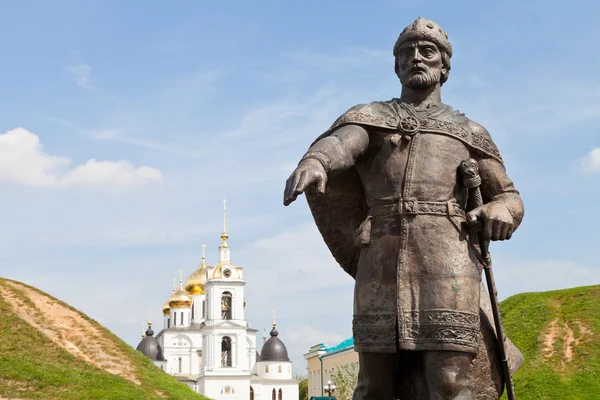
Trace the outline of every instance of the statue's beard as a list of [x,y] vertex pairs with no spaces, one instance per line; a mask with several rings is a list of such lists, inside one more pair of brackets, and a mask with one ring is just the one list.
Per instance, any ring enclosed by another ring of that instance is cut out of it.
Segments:
[[406,77],[400,79],[403,86],[405,86],[411,89],[415,89],[420,90],[428,88],[440,82],[441,76],[441,71],[438,69],[431,69],[424,73],[411,74]]

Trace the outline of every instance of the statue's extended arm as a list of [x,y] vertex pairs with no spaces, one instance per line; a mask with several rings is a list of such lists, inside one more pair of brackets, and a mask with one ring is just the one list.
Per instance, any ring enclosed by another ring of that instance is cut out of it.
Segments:
[[330,135],[323,138],[310,147],[307,153],[302,157],[302,161],[312,158],[319,160],[328,174],[332,175],[347,169],[354,165],[355,160],[367,150],[369,143],[369,137],[367,132],[363,127],[356,125],[346,125],[337,129]]
[[324,193],[328,176],[334,175],[353,166],[357,158],[361,156],[368,148],[369,142],[368,132],[362,127],[357,125],[346,125],[337,129],[331,134],[321,139],[311,146],[287,181],[284,196],[284,205],[288,205],[292,202],[312,184],[316,184],[319,193]]
[[[502,162],[491,156],[479,154],[474,158],[477,158],[481,180],[481,189],[484,205],[470,212],[467,218],[470,223],[474,223],[478,220],[482,220],[486,237],[492,240],[508,240],[521,223],[524,215],[524,208],[522,200],[518,191],[509,177]],[[489,137],[489,133],[478,124],[476,128]]]

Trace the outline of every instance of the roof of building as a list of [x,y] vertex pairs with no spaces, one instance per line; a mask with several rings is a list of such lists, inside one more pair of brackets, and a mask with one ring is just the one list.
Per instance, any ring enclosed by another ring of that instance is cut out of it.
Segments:
[[203,250],[202,261],[200,265],[186,280],[184,285],[185,289],[188,294],[193,295],[204,294],[207,275],[207,267],[205,253],[204,254],[205,245],[203,245]]
[[151,327],[151,323],[150,322],[148,328],[145,334],[146,336],[141,340],[136,349],[149,358],[153,361],[164,361],[163,351],[161,347],[156,338],[153,337],[154,333]]
[[275,324],[270,333],[271,337],[264,344],[261,351],[261,361],[289,361],[288,353],[286,348],[284,344],[278,337],[278,332],[275,327]]
[[173,373],[172,375],[177,379],[180,381],[195,381],[202,375],[200,374],[189,374]]
[[336,353],[346,350],[352,349],[354,346],[354,338],[352,337],[350,338],[345,340],[337,344],[326,349],[326,353],[325,356]]
[[175,308],[190,308],[193,301],[191,296],[187,293],[183,287],[182,281],[180,278],[180,286],[171,296],[168,300],[169,307],[170,309]]

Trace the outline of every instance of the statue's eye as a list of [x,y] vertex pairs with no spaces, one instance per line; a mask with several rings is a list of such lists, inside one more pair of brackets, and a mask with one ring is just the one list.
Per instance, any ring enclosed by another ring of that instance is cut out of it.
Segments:
[[400,55],[405,58],[410,56],[412,54],[412,50],[408,48],[405,48],[400,51]]
[[435,51],[434,49],[430,47],[427,47],[423,49],[423,52],[424,56],[428,57],[432,57],[435,53]]

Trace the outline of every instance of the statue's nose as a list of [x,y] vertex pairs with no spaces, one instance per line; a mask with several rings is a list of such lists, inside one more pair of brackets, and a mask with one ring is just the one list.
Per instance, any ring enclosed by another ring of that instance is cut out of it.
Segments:
[[421,59],[421,55],[418,48],[416,47],[415,46],[413,58],[413,62],[417,63],[422,61]]

